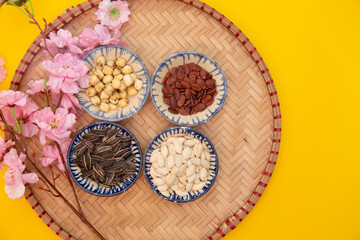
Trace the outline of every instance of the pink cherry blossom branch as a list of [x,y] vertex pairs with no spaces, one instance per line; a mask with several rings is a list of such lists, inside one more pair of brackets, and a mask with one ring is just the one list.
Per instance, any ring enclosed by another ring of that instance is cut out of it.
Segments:
[[[40,176],[47,185],[54,191],[56,195],[60,195],[59,196],[79,218],[82,222],[92,229],[92,230],[100,239],[105,240],[105,239],[101,233],[89,222],[85,216],[82,211],[77,210],[64,196],[57,188],[47,177],[37,166],[34,159],[31,158],[28,153],[27,149],[27,145],[23,136],[13,131],[9,126],[1,110],[0,111],[0,118],[2,121],[6,129],[7,129],[19,150],[25,155],[28,161],[28,162],[33,168]],[[22,146],[18,140],[17,136],[24,141],[24,147]]]

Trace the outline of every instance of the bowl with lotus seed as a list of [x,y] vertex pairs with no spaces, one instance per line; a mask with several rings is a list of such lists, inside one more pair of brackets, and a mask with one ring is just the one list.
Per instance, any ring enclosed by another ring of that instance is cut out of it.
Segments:
[[156,136],[151,142],[145,152],[144,159],[144,174],[147,182],[153,191],[163,198],[171,202],[184,203],[193,201],[205,195],[213,185],[217,177],[219,163],[217,154],[214,146],[209,139],[201,132],[188,127],[174,127],[163,131]]
[[119,121],[130,117],[137,113],[144,105],[148,96],[150,82],[148,73],[144,63],[134,52],[126,48],[119,46],[109,45],[111,46],[102,46],[93,50],[83,57],[83,60],[89,69],[89,87],[82,89],[76,94],[80,104],[85,111],[95,118],[108,121]]

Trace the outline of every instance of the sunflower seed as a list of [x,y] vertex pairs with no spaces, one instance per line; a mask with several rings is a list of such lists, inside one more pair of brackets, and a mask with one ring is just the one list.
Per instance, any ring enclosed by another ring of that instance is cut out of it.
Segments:
[[76,152],[81,149],[84,145],[83,142],[78,143],[74,148],[75,153]]
[[111,140],[110,141],[115,138],[117,134],[117,130],[115,129],[110,129],[106,134],[104,138],[103,137],[103,141],[107,141]]
[[89,149],[87,150],[93,151],[95,147],[94,144],[89,141],[88,141],[84,139],[83,142],[83,144]]
[[80,157],[88,150],[86,146],[84,144],[76,153],[76,157],[79,158]]
[[105,177],[105,173],[104,171],[100,165],[96,163],[95,165],[94,163],[93,169],[98,175],[103,177],[104,175]]
[[91,133],[100,137],[104,137],[106,133],[106,129],[95,129],[91,131]]
[[117,146],[120,142],[121,144],[121,138],[117,137],[114,137],[114,138],[106,140],[106,144],[112,146],[112,147]]
[[83,173],[82,176],[84,178],[86,178],[92,176],[94,170],[92,169],[88,171]]
[[131,149],[129,146],[128,148],[124,148],[119,150],[120,151],[114,152],[114,156],[116,157],[120,157],[124,155],[126,152],[131,151]]

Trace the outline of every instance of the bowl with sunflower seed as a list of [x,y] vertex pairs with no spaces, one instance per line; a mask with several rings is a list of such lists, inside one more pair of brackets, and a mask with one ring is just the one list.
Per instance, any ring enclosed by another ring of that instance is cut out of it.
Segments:
[[141,171],[142,159],[141,147],[136,138],[129,130],[118,124],[110,122],[97,122],[86,126],[77,133],[73,139],[69,147],[67,157],[67,166],[71,176],[74,181],[80,188],[89,193],[98,196],[108,197],[117,195],[122,193],[129,189],[135,182],[138,178]]

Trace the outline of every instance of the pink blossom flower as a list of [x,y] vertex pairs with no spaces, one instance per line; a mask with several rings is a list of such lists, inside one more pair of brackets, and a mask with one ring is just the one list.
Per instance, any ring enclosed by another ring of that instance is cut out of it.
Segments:
[[46,141],[45,136],[59,143],[60,145],[64,143],[70,136],[72,128],[76,120],[76,116],[73,114],[69,114],[67,109],[63,108],[58,108],[54,114],[51,109],[48,107],[38,111],[34,115],[34,122],[40,127],[39,136],[40,144],[45,145]]
[[6,152],[9,147],[14,145],[14,142],[11,140],[5,142],[3,138],[1,136],[0,138],[0,172],[3,169],[5,165],[3,161],[3,158]]
[[8,91],[4,90],[0,92],[0,108],[2,108],[5,106],[11,107],[15,106],[19,106],[24,107],[27,102],[27,100],[28,96],[24,93],[19,91],[7,90]]
[[5,62],[1,56],[0,58],[0,83],[4,81],[3,80],[6,78],[7,70],[2,66],[6,63]]
[[[60,103],[59,107],[67,109],[70,113],[72,113],[76,115],[80,114],[84,111],[83,110],[77,98],[74,94],[68,94],[64,93]],[[55,104],[57,104],[59,100],[60,94],[52,94],[51,97],[51,101]]]
[[83,61],[80,60],[76,57],[68,53],[56,55],[53,62],[49,60],[42,62],[43,67],[51,74],[47,83],[47,84],[55,93],[59,93],[61,90],[65,93],[75,93],[79,92],[78,83],[82,89],[88,87],[89,81],[89,76],[87,75],[88,69]]
[[[69,53],[75,56],[82,53],[82,51],[78,46],[78,42],[79,38],[77,37],[73,37],[71,32],[67,30],[60,29],[57,33],[51,32],[50,31],[49,37],[46,41],[49,52],[54,56],[60,53]],[[45,48],[44,40],[41,40],[40,45]]]
[[[33,114],[38,108],[35,102],[31,99],[24,93],[20,92],[15,92],[10,90],[8,91],[4,91],[0,92],[0,107],[8,124],[13,127],[17,129],[18,133],[22,132],[25,137],[32,137],[38,133],[38,127],[33,124]],[[12,108],[16,116],[15,120],[12,110]],[[18,124],[19,124],[20,129],[18,129]],[[16,123],[17,118],[18,123]]]
[[28,83],[29,89],[25,92],[31,95],[33,95],[39,93],[45,93],[46,91],[46,87],[45,80],[43,79],[39,80],[30,80]]
[[122,46],[127,47],[127,43],[126,42],[122,42],[120,41],[121,33],[119,30],[115,30],[113,36],[112,36],[107,27],[106,27],[102,25],[99,24],[95,25],[94,30],[89,28],[85,28],[81,34],[79,36],[80,38],[80,42],[79,40],[81,46],[85,47],[84,51],[82,52],[85,54],[97,47],[99,45],[118,45]]
[[[51,165],[57,160],[59,170],[64,172],[65,171],[65,167],[62,162],[61,156],[59,152],[57,147],[54,145],[47,145],[46,147],[45,145],[42,151],[42,152],[45,157],[44,158],[40,158],[41,164],[45,167]],[[64,143],[60,145],[61,153],[63,155],[64,159],[66,159],[66,155],[68,150],[68,148],[71,142],[71,139],[67,139]]]
[[14,112],[18,121],[18,124],[22,125],[23,133],[25,137],[31,137],[37,133],[37,127],[32,124],[32,113],[38,109],[38,107],[35,102],[31,99],[24,93],[16,91],[9,90],[7,91],[0,91],[0,108],[3,113],[5,118],[10,126],[17,128],[17,124],[11,109],[13,109]]
[[109,27],[109,29],[113,30],[121,28],[123,23],[128,22],[129,20],[130,11],[128,7],[129,6],[128,2],[124,1],[119,1],[103,0],[103,1],[99,3],[99,8],[97,12],[94,14],[97,16],[97,20],[100,20],[102,25]]
[[[37,126],[34,123],[34,113],[38,108],[36,105],[36,109],[32,112],[28,113],[24,113],[21,108],[15,108],[15,112],[18,122],[20,125],[21,131],[23,136],[27,137],[31,137],[37,134],[39,130]],[[3,113],[6,120],[9,125],[17,129],[17,124],[15,119],[11,110],[7,108],[3,110]]]
[[5,192],[7,193],[9,198],[13,199],[18,198],[20,200],[25,191],[25,184],[30,183],[35,183],[39,180],[37,175],[35,173],[23,174],[25,167],[24,163],[26,156],[23,154],[21,152],[19,157],[15,149],[11,149],[4,157],[4,162],[8,167],[4,177],[5,181],[6,179],[5,186]]

